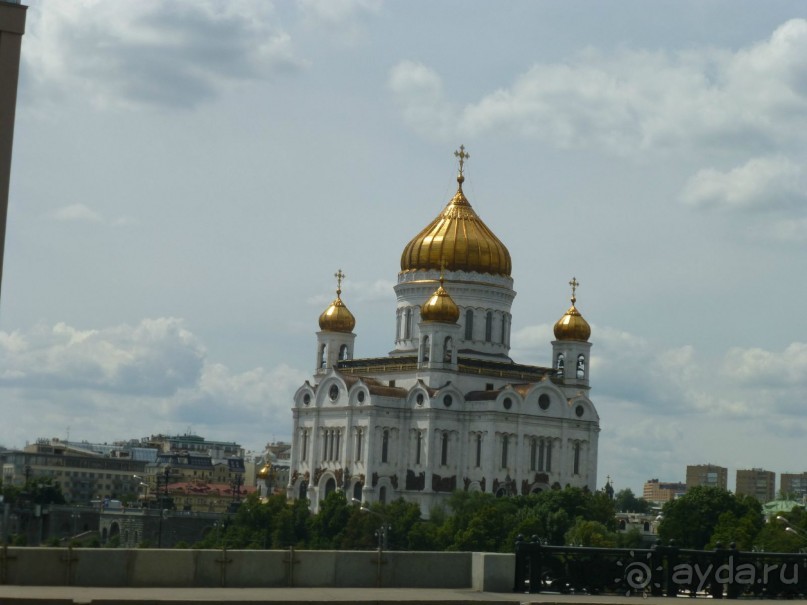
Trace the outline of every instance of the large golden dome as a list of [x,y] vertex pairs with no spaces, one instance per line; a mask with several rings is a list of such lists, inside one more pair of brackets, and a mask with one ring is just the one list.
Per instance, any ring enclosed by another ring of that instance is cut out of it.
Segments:
[[588,341],[591,334],[591,329],[588,323],[582,316],[575,306],[576,300],[575,293],[576,287],[580,284],[574,277],[570,283],[572,286],[571,306],[562,317],[558,320],[554,326],[554,335],[557,340],[567,340]]
[[456,323],[460,316],[460,310],[443,286],[443,279],[441,275],[439,287],[430,298],[421,308],[421,317],[423,321],[432,321],[448,323]]
[[340,269],[335,275],[338,281],[337,293],[337,297],[325,311],[319,316],[319,325],[321,330],[326,331],[351,333],[355,326],[355,318],[341,300],[341,281],[345,276]]
[[446,270],[484,273],[488,274],[510,276],[512,267],[509,251],[476,214],[462,191],[462,184],[464,180],[462,173],[462,160],[466,155],[460,155],[460,172],[457,178],[458,190],[443,211],[427,226],[406,245],[401,257],[401,272],[411,272],[421,270],[439,270],[444,261]]

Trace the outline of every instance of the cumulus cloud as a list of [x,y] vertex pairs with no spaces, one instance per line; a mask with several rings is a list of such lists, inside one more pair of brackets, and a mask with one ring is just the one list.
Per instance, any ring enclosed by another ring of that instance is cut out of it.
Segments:
[[62,323],[51,326],[39,325],[25,332],[0,332],[0,414],[11,421],[0,424],[0,442],[6,445],[21,444],[39,437],[63,436],[68,424],[83,438],[103,440],[138,437],[158,432],[182,432],[189,426],[213,438],[231,440],[258,447],[274,436],[287,439],[291,429],[290,409],[293,392],[309,377],[307,373],[283,364],[273,368],[256,368],[242,372],[233,372],[224,365],[210,362],[203,344],[178,318],[145,319],[135,326],[122,325],[95,330],[81,330]]
[[794,19],[780,26],[769,39],[735,52],[708,48],[672,53],[625,49],[608,54],[591,48],[560,63],[536,63],[507,87],[491,92],[475,102],[465,103],[447,98],[441,76],[427,66],[406,60],[391,69],[389,87],[401,105],[405,120],[420,132],[454,136],[460,133],[508,132],[524,137],[542,139],[563,148],[600,148],[622,155],[642,153],[649,149],[731,148],[740,140],[763,147],[775,145],[801,145],[807,137],[807,20]]
[[58,209],[49,214],[48,218],[57,221],[99,222],[103,221],[100,215],[83,204],[72,204]]
[[0,379],[0,387],[26,387],[40,389],[96,389],[101,391],[142,395],[163,396],[175,394],[178,389],[195,384],[199,379],[205,350],[192,334],[184,328],[181,321],[173,318],[162,318],[154,320],[145,320],[135,327],[125,325],[99,330],[80,330],[60,322],[52,327],[40,325],[27,334],[12,334],[0,339],[0,365],[3,369]]
[[303,15],[304,22],[310,26],[322,31],[324,35],[333,37],[341,43],[352,46],[360,42],[364,37],[365,31],[363,21],[367,16],[377,13],[381,7],[381,0],[299,0],[298,5]]
[[99,106],[128,107],[150,106],[191,107],[217,95],[229,84],[264,78],[276,72],[299,69],[305,63],[295,56],[289,35],[275,26],[271,3],[246,0],[222,3],[211,0],[185,0],[167,3],[153,1],[109,3],[96,0],[66,1],[55,0],[30,10],[24,57],[28,73],[37,89],[36,98],[49,95],[55,100],[67,95],[84,98]]
[[703,169],[692,177],[685,186],[681,196],[683,202],[694,206],[746,210],[772,210],[800,208],[807,211],[807,168],[783,156],[753,158],[743,165],[725,172],[713,169]]

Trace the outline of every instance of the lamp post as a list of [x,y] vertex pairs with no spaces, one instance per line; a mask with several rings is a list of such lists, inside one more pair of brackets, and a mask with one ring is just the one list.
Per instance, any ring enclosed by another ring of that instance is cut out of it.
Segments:
[[360,505],[360,511],[373,515],[381,519],[381,524],[374,533],[378,541],[377,554],[377,586],[381,587],[381,580],[382,576],[381,572],[383,561],[383,552],[384,548],[388,548],[388,533],[391,527],[386,516],[370,509],[362,502],[355,498],[352,498],[351,501]]

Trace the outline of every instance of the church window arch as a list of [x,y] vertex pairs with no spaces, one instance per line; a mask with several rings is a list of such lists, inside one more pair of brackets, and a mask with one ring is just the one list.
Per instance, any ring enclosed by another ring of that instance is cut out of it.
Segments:
[[579,379],[583,379],[585,376],[585,356],[581,353],[577,358],[576,377]]
[[363,436],[361,428],[357,428],[356,433],[356,455],[355,459],[357,462],[361,461],[362,455],[362,436]]
[[423,445],[423,435],[422,431],[416,431],[416,447],[415,464],[420,466],[421,462],[421,456]]
[[573,474],[578,475],[580,471],[580,462],[581,446],[580,442],[575,442],[574,447],[573,473]]
[[482,449],[482,435],[477,433],[476,438],[476,462],[475,467],[480,468],[481,467]]
[[536,471],[537,447],[537,439],[533,437],[530,441],[530,471]]
[[387,499],[387,488],[386,486],[382,486],[379,491],[379,501],[381,504],[385,504]]
[[325,345],[324,343],[320,345],[319,354],[319,367],[323,369],[326,365],[326,343]]
[[563,353],[558,353],[556,360],[556,370],[557,376],[561,377],[564,375],[565,363],[565,357]]
[[307,481],[302,481],[299,486],[298,497],[301,501],[307,499],[307,495],[308,483]]
[[395,334],[396,336],[396,340],[400,340],[402,336],[401,332],[402,320],[402,311],[399,309],[396,314],[396,330]]
[[430,340],[428,336],[424,336],[422,344],[422,360],[424,363],[429,362],[430,356],[429,350],[430,346]]
[[492,340],[493,315],[492,311],[487,311],[485,318],[485,342],[491,342]]
[[327,481],[325,485],[325,496],[327,497],[328,495],[336,490],[336,483],[335,479],[332,477],[327,480]]
[[340,346],[339,353],[339,360],[347,360],[348,358],[348,344],[344,344]]
[[381,459],[382,457],[381,463],[388,463],[389,445],[389,429],[384,429],[382,436],[382,454]]
[[474,314],[473,309],[467,309],[465,313],[465,340],[473,340],[473,326]]
[[507,468],[508,464],[509,437],[508,435],[503,435],[502,439],[501,456],[501,468]]
[[552,456],[553,444],[552,439],[547,439],[545,442],[545,447],[546,451],[545,458],[545,472],[551,472],[552,468]]
[[451,363],[453,356],[453,340],[450,336],[445,338],[444,347],[444,363]]
[[406,308],[404,316],[404,339],[410,339],[411,337],[412,310],[411,308]]
[[448,456],[449,436],[448,431],[441,432],[441,465],[445,467],[448,463]]

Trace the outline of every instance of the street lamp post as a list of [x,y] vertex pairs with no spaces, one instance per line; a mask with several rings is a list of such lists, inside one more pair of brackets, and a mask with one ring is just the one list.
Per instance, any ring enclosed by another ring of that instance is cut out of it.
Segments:
[[377,587],[381,586],[382,575],[383,553],[384,548],[388,548],[388,533],[391,527],[386,516],[370,509],[362,502],[355,498],[352,498],[351,501],[360,505],[359,511],[371,514],[381,519],[381,524],[374,533],[378,541],[377,554]]

